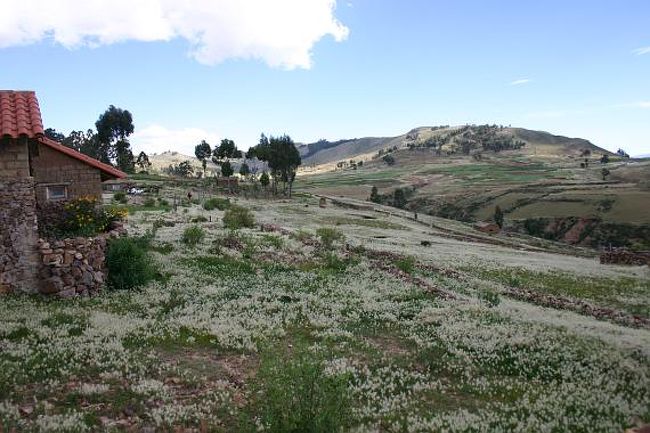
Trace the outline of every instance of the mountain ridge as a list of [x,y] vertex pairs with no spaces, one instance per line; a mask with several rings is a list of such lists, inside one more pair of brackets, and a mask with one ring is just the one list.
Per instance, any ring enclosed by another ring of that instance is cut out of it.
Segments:
[[429,140],[437,140],[441,144],[447,137],[448,141],[439,146],[447,154],[460,153],[462,145],[465,141],[473,139],[479,148],[471,148],[470,151],[480,151],[481,140],[472,137],[478,131],[484,133],[486,129],[491,136],[499,138],[509,137],[515,140],[523,141],[522,152],[553,156],[579,155],[586,150],[603,154],[613,155],[613,153],[596,145],[585,139],[568,137],[547,132],[513,127],[506,127],[494,125],[463,125],[459,126],[425,126],[414,128],[406,133],[392,137],[366,137],[350,139],[343,139],[332,142],[321,140],[313,143],[301,144],[297,146],[302,156],[304,165],[322,165],[355,158],[368,159],[369,154],[375,154],[381,150],[397,149],[420,145]]

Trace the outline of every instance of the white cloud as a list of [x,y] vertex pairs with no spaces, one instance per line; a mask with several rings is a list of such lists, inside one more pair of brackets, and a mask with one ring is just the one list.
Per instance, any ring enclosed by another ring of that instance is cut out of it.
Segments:
[[56,1],[30,0],[0,0],[0,48],[35,43],[42,40],[52,40],[68,48],[88,46],[93,47],[131,40],[149,42],[182,38],[190,43],[190,55],[203,64],[216,64],[228,59],[260,59],[272,67],[292,68],[309,68],[311,64],[311,51],[316,42],[330,34],[337,42],[347,39],[349,30],[334,17],[336,0],[93,0],[60,0]]
[[650,54],[650,46],[646,47],[641,47],[636,49],[632,51],[632,53],[640,56],[641,55]]
[[194,155],[194,148],[201,140],[205,140],[213,146],[219,143],[219,139],[218,135],[212,132],[197,128],[169,129],[160,125],[154,124],[148,126],[133,133],[130,138],[134,154],[144,151],[149,154],[156,153],[162,153],[166,151],[174,151],[191,156]]
[[532,82],[532,80],[527,78],[521,78],[523,79],[518,79],[511,82],[510,83],[511,86],[515,86],[527,84],[531,82]]

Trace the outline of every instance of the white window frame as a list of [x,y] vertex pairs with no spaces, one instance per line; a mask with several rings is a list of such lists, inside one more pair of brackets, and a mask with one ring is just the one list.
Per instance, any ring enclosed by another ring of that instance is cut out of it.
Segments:
[[[59,185],[50,185],[46,186],[46,194],[47,200],[53,200],[51,201],[60,200],[64,200],[68,198],[68,192],[67,185],[57,184]],[[63,195],[53,195],[51,190],[55,188],[63,188]]]

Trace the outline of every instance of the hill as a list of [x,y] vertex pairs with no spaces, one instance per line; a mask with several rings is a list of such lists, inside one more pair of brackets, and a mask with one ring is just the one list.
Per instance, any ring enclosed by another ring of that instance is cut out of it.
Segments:
[[[153,154],[149,156],[149,159],[152,164],[150,172],[151,171],[155,173],[164,174],[165,170],[171,165],[177,165],[182,162],[189,161],[191,166],[194,168],[194,172],[198,173],[202,172],[202,165],[200,160],[194,156],[186,155],[178,152],[170,151],[169,151],[158,154]],[[264,164],[255,159],[246,161],[250,168],[260,171],[264,169]],[[219,170],[218,166],[209,160],[207,166],[207,172],[211,177],[215,172]],[[238,171],[240,166],[243,162],[243,159],[235,159],[231,161],[236,174]]]
[[[538,236],[589,246],[618,245],[644,249],[650,249],[650,161],[622,158],[579,138],[570,138],[539,131],[491,126],[418,128],[398,137],[348,140],[329,147],[315,148],[304,160],[308,165],[298,179],[295,190],[319,194],[368,200],[373,187],[377,188],[376,201],[416,212],[469,222],[492,219],[497,205],[504,212],[508,229]],[[608,155],[609,163],[600,163],[602,155]]]
[[485,151],[518,150],[521,155],[530,154],[551,157],[579,156],[586,150],[592,153],[613,155],[610,152],[597,146],[585,139],[564,137],[546,132],[492,125],[451,126],[420,127],[416,128],[404,134],[394,137],[367,137],[331,142],[324,140],[299,146],[303,162],[307,166],[315,167],[321,165],[334,164],[352,159],[368,160],[379,153],[411,147],[432,148],[445,155],[462,154],[471,154]]

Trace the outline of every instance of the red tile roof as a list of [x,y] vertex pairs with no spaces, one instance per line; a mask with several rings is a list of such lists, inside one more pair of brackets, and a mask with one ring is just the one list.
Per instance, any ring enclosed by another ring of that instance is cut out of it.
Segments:
[[44,136],[44,132],[38,100],[34,91],[20,91],[0,90],[0,138],[8,137],[15,139],[21,137],[36,139],[42,144],[96,168],[109,177],[116,178],[125,178],[127,174],[109,165],[101,162]]
[[24,137],[31,138],[35,138],[43,136],[44,132],[39,105],[34,91],[16,91],[0,90],[0,138],[7,137],[14,138]]
[[79,152],[56,141],[46,137],[41,137],[39,142],[57,151],[58,151],[98,169],[110,177],[115,178],[124,178],[128,176],[125,173],[110,165],[101,162],[93,158]]

